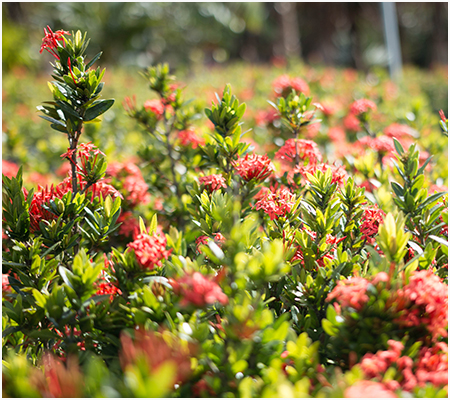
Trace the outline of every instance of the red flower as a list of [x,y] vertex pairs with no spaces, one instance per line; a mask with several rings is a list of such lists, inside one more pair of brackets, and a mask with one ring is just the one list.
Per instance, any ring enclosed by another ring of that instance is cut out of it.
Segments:
[[352,103],[352,104],[350,108],[350,113],[356,116],[362,115],[362,114],[366,113],[371,110],[376,111],[377,107],[375,103],[373,101],[366,99],[359,99]]
[[117,221],[117,222],[121,224],[119,228],[119,234],[124,236],[129,237],[133,236],[134,232],[139,232],[139,224],[138,220],[134,217],[132,212],[131,211],[122,212]]
[[393,152],[395,149],[392,138],[387,136],[379,136],[374,138],[368,137],[370,136],[365,136],[354,143],[356,148],[369,148],[377,152],[384,153],[384,154]]
[[148,192],[148,186],[145,181],[139,168],[131,162],[121,163],[117,162],[108,163],[107,174],[115,179],[113,180],[114,184],[117,184],[124,196],[130,208],[134,208],[140,204],[148,204],[151,199],[150,195]]
[[[210,237],[203,235],[196,239],[196,246],[197,252],[201,254],[200,247],[202,245],[208,245],[208,244],[211,239]],[[226,240],[224,236],[219,232],[215,234],[214,241],[219,247],[222,247]]]
[[339,281],[334,289],[328,295],[326,301],[331,303],[331,300],[335,299],[341,307],[351,307],[357,310],[362,309],[366,303],[369,299],[369,298],[366,292],[369,284],[369,281],[363,278],[357,277],[354,277]]
[[343,122],[345,129],[356,132],[360,130],[360,122],[353,114],[349,114],[344,118]]
[[3,297],[8,294],[11,293],[11,287],[9,283],[9,275],[7,274],[2,274],[2,297]]
[[361,222],[360,231],[363,237],[368,243],[373,244],[375,241],[374,236],[378,234],[379,225],[383,223],[384,218],[386,214],[382,210],[378,209],[377,205],[365,208],[363,214],[361,218]]
[[285,215],[290,212],[296,201],[296,196],[287,189],[285,187],[274,192],[270,191],[266,192],[260,200],[254,205],[257,210],[263,209],[269,216],[271,220],[278,218]]
[[201,137],[197,136],[195,132],[191,130],[183,130],[178,133],[178,137],[182,146],[186,146],[191,145],[192,149],[196,149],[199,145],[202,146],[205,144],[205,140]]
[[314,175],[318,170],[324,173],[329,169],[331,169],[332,175],[332,183],[337,183],[340,185],[344,184],[345,180],[347,179],[348,175],[345,170],[345,166],[339,166],[324,164],[309,164],[311,165],[304,166],[300,165],[293,169],[292,173],[300,173],[303,177],[307,179],[307,173]]
[[64,43],[63,35],[70,35],[70,33],[62,30],[55,31],[54,33],[48,25],[47,26],[48,31],[44,28],[45,35],[41,42],[43,42],[40,49],[40,53],[42,53],[44,49],[46,50],[56,58],[59,60],[60,59],[56,49],[58,46],[58,41],[62,41]]
[[385,128],[384,133],[387,136],[392,138],[394,137],[398,139],[401,138],[406,137],[408,138],[415,137],[416,133],[416,131],[412,128],[407,125],[403,124],[394,123]]
[[398,397],[394,392],[389,389],[385,384],[377,382],[366,380],[362,380],[347,388],[344,393],[344,397],[349,398],[394,398]]
[[235,160],[234,166],[239,175],[247,182],[253,179],[258,181],[262,181],[269,177],[273,173],[274,167],[271,161],[266,155],[248,154],[243,158],[239,158],[236,162]]
[[310,90],[308,85],[303,79],[299,78],[291,78],[287,75],[282,75],[275,80],[272,85],[274,90],[276,94],[285,97],[290,93],[292,89],[300,93],[304,93],[307,96]]
[[157,99],[152,99],[154,100],[149,100],[145,101],[144,106],[145,110],[153,112],[157,117],[160,117],[164,112],[164,105],[161,101]]
[[184,277],[173,280],[170,281],[175,293],[181,296],[182,298],[180,305],[184,306],[193,305],[199,307],[204,307],[218,302],[225,306],[228,302],[228,297],[224,294],[219,285],[198,272],[195,272],[191,275],[185,275]]
[[279,149],[275,155],[276,159],[291,161],[295,161],[296,155],[296,148],[299,158],[302,160],[308,160],[309,164],[314,164],[322,160],[322,156],[316,143],[312,141],[308,140],[298,139],[288,139],[283,146]]
[[126,246],[134,249],[137,261],[144,268],[151,270],[162,265],[162,260],[167,259],[171,253],[173,249],[167,250],[166,247],[167,240],[163,234],[153,234],[153,236],[143,233],[137,236],[136,240]]
[[19,168],[15,163],[4,160],[2,160],[2,174],[10,178],[17,175]]
[[207,176],[199,177],[199,181],[200,185],[204,185],[206,189],[210,192],[217,190],[221,188],[225,188],[227,187],[225,179],[221,174],[212,174]]
[[139,365],[139,360],[143,360],[147,365],[152,376],[162,366],[167,363],[173,364],[176,368],[176,374],[167,378],[174,381],[168,387],[185,380],[191,373],[191,363],[190,359],[194,352],[194,346],[191,344],[184,346],[176,337],[172,336],[165,340],[168,335],[164,333],[147,332],[140,330],[135,330],[135,337],[134,341],[128,334],[121,334],[121,351],[119,357],[122,368],[125,372],[129,366]]
[[122,294],[121,290],[111,283],[112,282],[103,281],[96,284],[97,292],[96,290],[96,295],[110,295],[110,301],[112,301],[113,300],[115,295],[120,295]]
[[448,313],[448,286],[437,276],[430,270],[412,271],[409,283],[401,289],[398,290],[395,296],[397,309],[401,314],[397,321],[401,325],[408,327],[420,326],[424,326],[432,335],[434,341],[440,336],[447,337]]

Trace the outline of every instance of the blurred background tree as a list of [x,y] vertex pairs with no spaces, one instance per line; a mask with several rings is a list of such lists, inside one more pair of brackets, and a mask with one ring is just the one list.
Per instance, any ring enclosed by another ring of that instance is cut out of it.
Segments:
[[[379,3],[306,3],[232,3],[210,2],[204,3],[106,2],[12,3],[3,3],[3,72],[6,73],[16,66],[23,66],[33,69],[47,68],[48,62],[38,52],[43,27],[49,25],[56,29],[88,31],[95,41],[91,46],[93,54],[97,48],[104,50],[103,63],[143,67],[160,62],[169,62],[172,67],[186,67],[193,63],[211,64],[232,61],[237,59],[258,63],[290,58],[300,58],[309,63],[358,68],[364,70],[374,66],[387,66],[387,55],[383,32],[383,23]],[[448,3],[423,2],[419,3],[396,3],[402,50],[403,63],[427,68],[441,63],[448,64]]]

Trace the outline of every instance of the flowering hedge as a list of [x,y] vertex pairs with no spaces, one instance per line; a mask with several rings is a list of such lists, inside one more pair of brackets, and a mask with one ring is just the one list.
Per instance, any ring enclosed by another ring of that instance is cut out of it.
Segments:
[[90,123],[96,125],[116,101],[102,98],[104,70],[93,67],[101,53],[86,61],[87,35],[46,29],[41,51],[46,50],[53,56],[52,99],[37,108],[50,127],[67,140],[59,182],[33,187],[26,182],[23,168],[3,160],[3,273],[2,277],[3,365],[3,395],[22,397],[447,397],[448,267],[448,217],[447,172],[444,164],[448,121],[444,114],[423,116],[423,110],[415,110],[421,125],[413,126],[382,113],[396,89],[391,82],[384,82],[384,96],[361,97],[331,96],[324,88],[330,84],[281,74],[274,82],[269,107],[254,113],[254,131],[244,131],[246,107],[227,85],[207,109],[185,99],[184,91],[166,64],[147,68],[140,79],[147,84],[153,97],[141,103],[134,97],[123,98],[123,111],[142,133],[139,148],[131,158],[121,160],[108,157],[101,140],[88,140]]

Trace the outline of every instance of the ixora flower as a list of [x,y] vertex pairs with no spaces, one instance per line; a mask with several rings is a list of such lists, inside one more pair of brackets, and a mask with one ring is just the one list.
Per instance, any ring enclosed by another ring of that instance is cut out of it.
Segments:
[[362,309],[369,299],[369,298],[366,292],[370,281],[360,277],[353,277],[348,279],[339,281],[334,289],[328,295],[326,301],[331,302],[334,298],[342,308],[351,307],[357,310]]
[[200,137],[192,130],[186,129],[188,130],[183,130],[178,133],[178,138],[180,141],[181,145],[186,147],[190,145],[193,148],[191,149],[195,149],[199,146],[204,146],[205,142],[205,140],[201,137]]
[[322,156],[316,143],[310,140],[298,139],[288,139],[283,146],[279,149],[275,155],[275,158],[283,161],[287,161],[291,162],[295,160],[297,153],[301,160],[307,160],[310,164],[314,164],[322,160]]
[[[196,248],[197,252],[201,254],[200,246],[203,245],[208,245],[208,244],[211,239],[210,237],[203,235],[196,239]],[[219,232],[217,232],[214,237],[214,241],[220,248],[224,244],[226,240],[224,236]]]
[[157,99],[152,99],[154,100],[148,100],[144,102],[144,107],[146,111],[150,111],[154,113],[157,117],[160,117],[164,112],[164,105],[161,101]]
[[310,164],[306,166],[298,165],[291,173],[299,173],[305,178],[307,178],[307,173],[314,175],[318,171],[325,173],[329,168],[332,173],[332,183],[337,183],[340,185],[344,184],[348,176],[344,166],[340,166],[324,164]]
[[291,78],[287,75],[282,75],[275,80],[272,85],[276,95],[287,96],[292,89],[300,93],[304,93],[307,97],[310,91],[308,84],[302,79],[297,77],[295,78]]
[[45,36],[42,40],[43,44],[41,46],[40,53],[46,50],[56,58],[59,60],[60,58],[56,50],[58,46],[58,42],[63,42],[63,45],[65,45],[63,35],[70,35],[70,33],[63,30],[59,30],[54,33],[48,25],[46,30],[44,27]]
[[385,384],[377,382],[367,380],[359,381],[350,387],[345,390],[344,395],[347,398],[394,398],[398,397],[393,391],[389,390]]
[[361,219],[361,223],[360,230],[362,236],[369,244],[373,244],[375,241],[374,236],[378,234],[379,225],[382,224],[386,215],[384,211],[379,209],[377,205],[373,205],[375,206],[366,207],[363,212]]
[[199,181],[200,185],[204,185],[205,188],[210,192],[217,190],[221,188],[225,188],[227,187],[225,179],[221,174],[211,174],[211,175],[199,177]]
[[204,307],[213,304],[217,302],[223,305],[228,304],[228,297],[223,292],[219,285],[212,280],[206,277],[199,272],[195,272],[192,274],[188,274],[175,280],[169,280],[175,293],[181,296],[182,298],[180,305],[185,306],[192,305],[198,307]]
[[269,177],[275,169],[271,160],[266,155],[248,154],[243,158],[239,158],[235,161],[234,166],[239,175],[246,181],[250,181],[254,179],[258,181],[262,181]]
[[140,233],[135,240],[127,245],[135,251],[136,258],[138,262],[143,268],[151,270],[162,265],[162,260],[167,259],[171,253],[172,249],[168,250],[166,249],[167,239],[163,234],[156,233],[151,236],[145,233]]
[[[72,180],[70,176],[58,184],[45,187],[38,186],[38,188],[34,193],[29,209],[30,217],[30,228],[32,232],[40,231],[39,222],[43,220],[48,221],[56,220],[56,215],[49,210],[45,209],[44,205],[48,205],[51,200],[60,199],[71,190],[72,192]],[[86,182],[80,181],[80,190],[83,190],[87,188],[86,195],[91,194],[91,200],[92,200],[101,196],[105,198],[109,195],[114,199],[118,197],[122,198],[122,195],[112,186],[102,181],[96,183],[87,187]]]
[[448,286],[437,276],[430,270],[422,270],[420,271],[414,271],[411,275],[408,284],[396,292],[395,297],[395,302],[397,309],[401,314],[397,321],[400,325],[408,327],[417,327],[424,326],[431,334],[434,341],[441,336],[446,338],[448,335],[447,329],[448,323]]
[[259,201],[256,203],[254,208],[258,210],[262,209],[264,212],[268,214],[271,220],[273,220],[280,217],[280,216],[284,217],[288,213],[289,213],[296,202],[296,196],[290,192],[287,188],[281,188],[275,192],[269,191],[263,194]]
[[366,99],[361,99],[354,101],[350,107],[350,113],[356,116],[359,116],[364,114],[371,110],[375,111],[377,110],[377,106],[376,105],[373,101]]
[[136,329],[134,332],[134,340],[126,333],[121,333],[121,351],[119,357],[122,368],[125,372],[128,368],[139,364],[139,360],[143,360],[147,365],[150,373],[155,372],[162,366],[167,363],[171,363],[176,367],[174,375],[166,377],[166,379],[173,380],[171,385],[184,381],[191,373],[191,363],[190,359],[195,353],[195,346],[191,343],[185,346],[179,339],[167,332],[157,332],[145,331]]
[[10,178],[17,175],[19,168],[15,163],[4,160],[2,160],[2,174]]

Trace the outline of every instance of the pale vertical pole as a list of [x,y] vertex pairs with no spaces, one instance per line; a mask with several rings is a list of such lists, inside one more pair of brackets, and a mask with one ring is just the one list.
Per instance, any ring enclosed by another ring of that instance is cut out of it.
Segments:
[[402,74],[402,63],[401,48],[399,34],[396,6],[396,2],[382,2],[381,4],[384,26],[385,41],[386,43],[388,55],[388,62],[391,79],[396,80],[400,79]]

